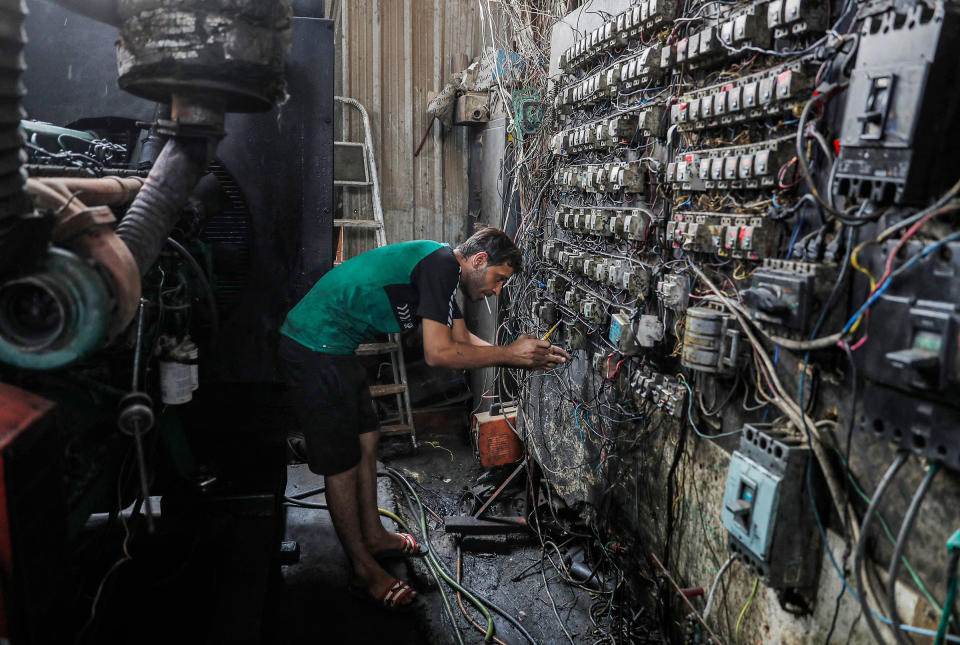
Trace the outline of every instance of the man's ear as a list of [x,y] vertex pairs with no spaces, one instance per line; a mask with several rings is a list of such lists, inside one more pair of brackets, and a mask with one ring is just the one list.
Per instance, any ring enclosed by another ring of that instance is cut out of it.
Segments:
[[486,252],[482,251],[477,253],[472,257],[470,261],[474,269],[479,269],[483,267],[487,264],[488,256]]

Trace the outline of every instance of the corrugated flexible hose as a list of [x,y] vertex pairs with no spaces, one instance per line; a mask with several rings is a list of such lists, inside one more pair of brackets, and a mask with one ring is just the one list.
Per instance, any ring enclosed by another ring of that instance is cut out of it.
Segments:
[[0,228],[4,227],[3,220],[30,212],[32,208],[31,202],[25,191],[26,174],[23,169],[24,154],[22,150],[22,136],[19,128],[21,117],[20,99],[25,94],[19,78],[25,69],[22,56],[25,40],[23,25],[26,12],[22,0],[0,0]]
[[205,170],[212,153],[213,143],[205,138],[171,138],[167,142],[152,168],[143,187],[115,231],[128,247],[136,260],[141,276],[146,273],[159,256],[164,243],[180,217],[190,195]]

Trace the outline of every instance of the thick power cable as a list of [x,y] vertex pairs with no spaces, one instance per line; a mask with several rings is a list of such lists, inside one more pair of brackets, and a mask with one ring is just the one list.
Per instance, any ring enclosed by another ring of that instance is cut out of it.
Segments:
[[540,645],[515,618],[496,604],[464,586],[457,584],[449,575],[434,548],[427,532],[425,515],[422,511],[418,514],[410,498],[411,496],[420,504],[419,496],[408,481],[399,472],[392,468],[386,468],[387,474],[401,485],[401,489],[412,514],[421,518],[421,527],[425,544],[438,565],[441,572],[450,584],[461,591],[485,616],[489,615],[488,607],[505,618],[513,626],[518,630],[531,645]]
[[730,556],[718,572],[714,580],[708,595],[705,607],[703,613],[703,620],[706,621],[710,614],[715,597],[716,591],[723,576],[735,559],[734,556]]
[[[888,570],[887,591],[888,610],[894,625],[900,625],[902,621],[896,606],[896,581],[902,557],[919,509],[939,469],[939,463],[932,463],[929,467],[908,508],[903,520]],[[906,645],[913,642],[909,637],[905,637],[897,627],[890,626],[898,645]]]
[[872,499],[863,518],[860,535],[854,557],[854,573],[858,596],[862,611],[872,635],[878,644],[884,642],[866,598],[862,575],[862,568],[865,546],[869,534],[868,529],[885,491],[907,459],[909,453],[899,452],[894,461],[885,473],[873,494]]

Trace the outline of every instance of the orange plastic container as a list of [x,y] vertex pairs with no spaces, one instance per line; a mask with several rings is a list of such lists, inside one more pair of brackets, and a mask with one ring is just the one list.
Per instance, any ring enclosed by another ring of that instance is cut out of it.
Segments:
[[495,414],[484,412],[474,415],[472,423],[472,433],[481,465],[486,468],[517,462],[523,455],[523,444],[510,426],[516,427],[516,407],[507,407]]

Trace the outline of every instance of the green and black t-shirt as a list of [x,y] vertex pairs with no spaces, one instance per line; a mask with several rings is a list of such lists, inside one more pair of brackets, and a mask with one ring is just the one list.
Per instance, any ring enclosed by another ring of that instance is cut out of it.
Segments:
[[288,314],[280,332],[314,351],[331,354],[352,354],[359,344],[379,334],[398,332],[415,327],[423,317],[452,327],[454,318],[463,318],[455,299],[461,267],[449,245],[431,241],[412,241],[390,245],[372,250],[350,259],[326,273]]

